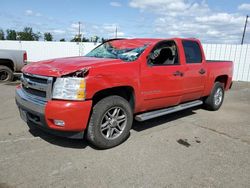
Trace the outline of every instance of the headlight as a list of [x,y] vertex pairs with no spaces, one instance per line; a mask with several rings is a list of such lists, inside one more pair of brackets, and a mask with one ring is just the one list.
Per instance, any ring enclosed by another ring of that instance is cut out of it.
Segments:
[[69,77],[67,78],[57,78],[53,88],[53,93],[52,97],[55,99],[74,100],[84,100],[85,98],[85,91],[86,87],[85,78]]

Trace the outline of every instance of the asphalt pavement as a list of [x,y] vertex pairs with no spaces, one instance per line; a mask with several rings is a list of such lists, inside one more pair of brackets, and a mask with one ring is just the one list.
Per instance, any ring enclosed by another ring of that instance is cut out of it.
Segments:
[[198,187],[239,188],[250,187],[250,83],[235,82],[233,88],[227,93],[222,108],[218,111],[212,112],[199,108],[191,109],[143,122],[134,122],[130,136],[126,142],[114,148],[107,150],[97,150],[83,140],[73,140],[53,136],[38,130],[29,131],[25,123],[21,120],[14,99],[16,82],[0,84],[0,188],[15,187],[33,188],[38,187],[133,187]]

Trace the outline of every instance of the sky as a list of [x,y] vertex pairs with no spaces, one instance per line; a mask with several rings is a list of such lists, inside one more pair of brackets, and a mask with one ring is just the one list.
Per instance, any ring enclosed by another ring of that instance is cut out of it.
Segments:
[[[81,22],[81,33],[86,37],[100,36],[106,38],[111,38],[115,37],[116,27],[118,37],[127,38],[160,38],[187,37],[198,38],[205,43],[229,43],[236,44],[241,42],[246,16],[248,13],[250,16],[250,0],[168,0],[74,0],[1,0],[0,19],[0,29],[14,29],[20,32],[25,27],[32,27],[35,32],[52,32],[55,41],[64,38],[70,41],[78,32],[78,22]],[[250,43],[250,17],[246,33],[245,43]]]

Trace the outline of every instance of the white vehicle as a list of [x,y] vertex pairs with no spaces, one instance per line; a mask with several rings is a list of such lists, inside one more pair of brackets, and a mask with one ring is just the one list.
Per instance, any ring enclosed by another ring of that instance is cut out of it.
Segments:
[[19,72],[21,72],[22,67],[26,65],[27,63],[27,55],[26,51],[22,50],[10,50],[0,49],[0,82],[12,81],[14,76],[14,73]]

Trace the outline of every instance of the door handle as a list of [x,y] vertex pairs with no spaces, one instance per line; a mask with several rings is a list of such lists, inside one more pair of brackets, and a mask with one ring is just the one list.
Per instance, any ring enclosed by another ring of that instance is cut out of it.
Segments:
[[200,75],[201,74],[205,74],[206,72],[203,68],[199,70]]
[[175,76],[181,76],[181,77],[185,74],[183,72],[177,71],[172,74]]

